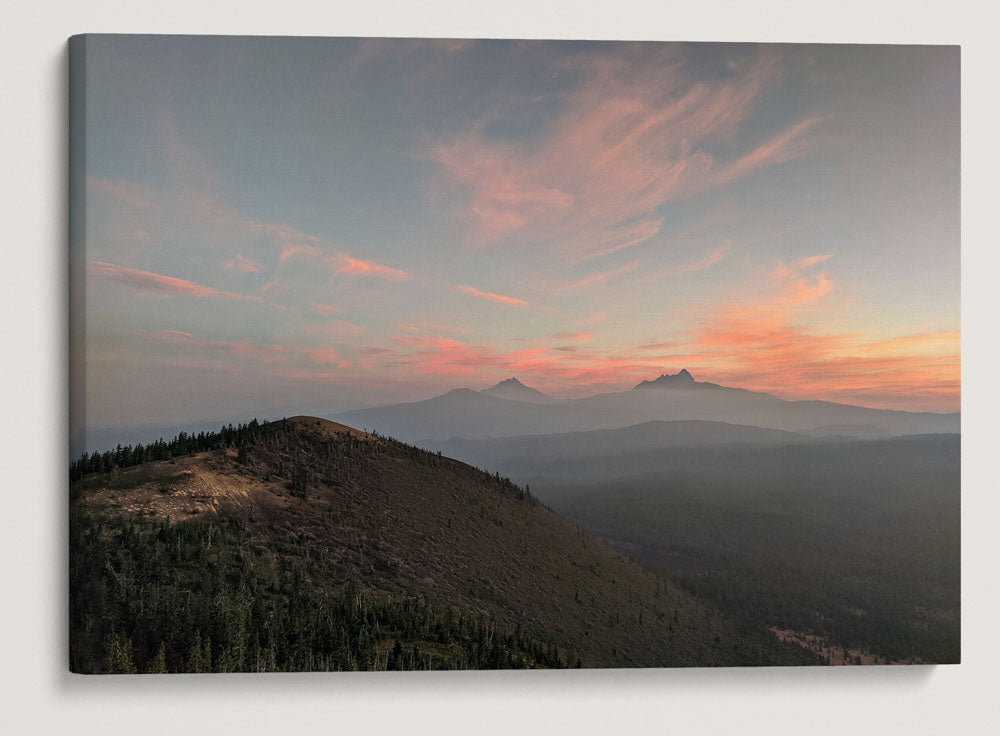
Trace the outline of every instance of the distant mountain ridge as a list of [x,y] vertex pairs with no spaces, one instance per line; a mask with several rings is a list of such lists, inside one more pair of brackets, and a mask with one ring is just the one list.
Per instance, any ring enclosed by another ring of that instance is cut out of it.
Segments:
[[623,428],[651,421],[709,421],[786,431],[864,437],[960,432],[960,415],[875,409],[824,401],[788,401],[766,393],[696,381],[686,368],[675,374],[665,374],[624,391],[604,393],[574,400],[556,401],[512,378],[482,392],[459,388],[428,400],[350,411],[333,418],[352,426],[365,427],[403,440],[423,444],[446,441],[455,438],[491,438]]
[[693,377],[689,371],[685,368],[680,371],[676,374],[661,374],[657,379],[651,380],[645,380],[636,385],[633,389],[658,388],[687,388],[710,387],[719,388],[718,384],[703,382],[697,382]]

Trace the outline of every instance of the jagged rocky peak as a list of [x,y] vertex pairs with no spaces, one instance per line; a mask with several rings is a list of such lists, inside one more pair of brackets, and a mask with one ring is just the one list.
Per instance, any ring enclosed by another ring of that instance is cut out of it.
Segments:
[[517,378],[512,376],[499,382],[494,388],[498,388],[503,386],[520,387],[524,387],[524,384],[520,382]]
[[654,380],[644,380],[634,388],[665,387],[673,388],[686,387],[693,387],[697,382],[685,367],[675,374],[663,374]]

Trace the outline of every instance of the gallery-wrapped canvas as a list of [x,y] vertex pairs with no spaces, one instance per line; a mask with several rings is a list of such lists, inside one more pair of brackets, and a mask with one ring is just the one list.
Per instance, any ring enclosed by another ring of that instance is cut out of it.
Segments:
[[80,673],[138,673],[924,664],[960,661],[959,49],[955,47],[507,40],[86,35],[70,39],[70,669]]

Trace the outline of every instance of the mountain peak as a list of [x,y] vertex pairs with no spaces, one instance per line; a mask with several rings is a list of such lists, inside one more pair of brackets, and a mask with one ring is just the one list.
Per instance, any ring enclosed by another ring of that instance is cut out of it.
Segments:
[[498,388],[503,386],[520,387],[527,387],[515,377],[512,377],[502,380],[492,388]]
[[664,373],[654,380],[644,380],[633,388],[663,387],[678,388],[694,387],[697,383],[689,371],[685,368],[674,374],[670,374]]
[[482,394],[499,398],[530,403],[556,403],[555,399],[535,389],[525,385],[513,376],[501,381],[492,387],[481,391]]

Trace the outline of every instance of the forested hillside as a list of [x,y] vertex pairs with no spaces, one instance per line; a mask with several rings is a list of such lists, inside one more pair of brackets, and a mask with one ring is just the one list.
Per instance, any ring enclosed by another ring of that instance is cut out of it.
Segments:
[[82,459],[73,466],[71,560],[71,666],[78,672],[145,671],[248,671],[269,670],[593,666],[660,666],[806,663],[817,658],[764,632],[741,626],[566,521],[509,480],[417,448],[314,418],[299,417],[267,424],[253,423],[212,433]]

